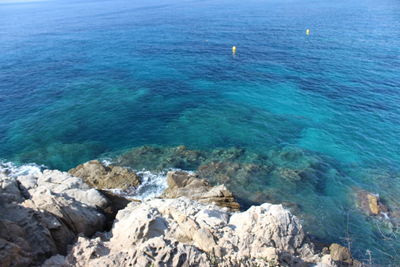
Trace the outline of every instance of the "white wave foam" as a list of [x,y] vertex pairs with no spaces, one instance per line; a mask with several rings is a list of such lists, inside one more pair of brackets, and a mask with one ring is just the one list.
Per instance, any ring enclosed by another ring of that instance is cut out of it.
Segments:
[[141,183],[139,187],[135,188],[131,188],[126,190],[116,189],[110,189],[109,191],[122,196],[139,200],[147,200],[156,197],[160,196],[167,187],[167,172],[153,173],[152,172],[143,170],[136,173],[141,177]]
[[109,158],[104,158],[106,159],[102,159],[101,162],[104,166],[108,166],[112,164],[112,160]]
[[0,161],[0,173],[3,173],[11,177],[17,177],[23,175],[35,175],[41,172],[45,167],[46,166],[41,165],[33,164],[35,163],[28,164],[18,165],[11,162],[4,162]]
[[[124,167],[136,172],[141,178],[141,184],[136,188],[132,188],[124,190],[120,189],[108,189],[109,191],[127,198],[130,198],[140,200],[147,200],[155,197],[159,197],[164,191],[167,187],[167,172],[170,170],[179,170],[177,169],[170,169],[159,172],[154,172],[148,171],[144,169],[140,171],[124,166]],[[106,166],[112,165],[114,163],[112,158],[105,157],[100,160],[103,165]]]
[[138,172],[142,179],[142,183],[141,184],[136,190],[136,197],[139,197],[139,199],[144,200],[160,196],[167,187],[167,185],[166,172],[160,173],[152,173],[149,171],[141,171],[143,172]]
[[[135,172],[141,177],[141,183],[139,187],[135,188],[131,188],[126,190],[116,189],[110,189],[108,190],[114,193],[128,198],[130,198],[141,200],[147,200],[155,197],[159,197],[164,191],[167,187],[167,173],[169,170],[162,171],[162,172],[155,173],[145,170]],[[12,162],[8,162],[0,161],[0,173],[3,173],[10,177],[17,177],[23,175],[36,175],[43,171],[43,169],[46,169],[46,166],[42,165],[38,165],[33,163],[29,164],[18,165]],[[103,159],[102,163],[107,166],[112,164],[111,160]],[[172,170],[180,170],[178,169],[169,169]]]

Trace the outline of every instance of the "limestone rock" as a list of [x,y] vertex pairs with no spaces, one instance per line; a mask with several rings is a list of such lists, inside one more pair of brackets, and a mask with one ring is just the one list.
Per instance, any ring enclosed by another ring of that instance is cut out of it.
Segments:
[[73,243],[79,233],[88,236],[104,229],[105,217],[97,209],[107,205],[107,201],[98,191],[90,188],[79,179],[66,173],[46,170],[35,175],[12,177],[2,174],[0,176],[0,266],[20,266],[37,265],[54,254],[67,252],[67,246]]
[[37,191],[32,194],[30,199],[22,203],[22,206],[35,210],[45,211],[40,222],[44,223],[49,230],[57,247],[58,251],[65,253],[67,249],[67,245],[72,243],[74,241],[77,234],[81,233],[87,236],[91,236],[97,231],[103,230],[105,222],[105,218],[103,214],[99,213],[96,209],[89,207],[82,203],[68,198],[58,196],[47,190],[45,191]]
[[107,166],[96,160],[93,160],[77,166],[77,167],[70,170],[69,169],[69,173],[77,177],[81,178],[88,184],[98,189],[112,189],[116,188],[121,189],[127,189],[130,187],[136,187],[140,185],[140,177],[134,172],[126,168],[111,165]]
[[43,213],[26,208],[16,203],[0,203],[0,260],[1,266],[12,266],[21,264],[22,266],[26,266],[39,263],[48,257],[59,252],[49,230],[43,220]]
[[[264,204],[260,206],[255,206],[244,212],[238,213],[232,213],[213,205],[206,205],[184,198],[177,199],[155,199],[140,203],[130,203],[125,209],[120,211],[109,238],[105,240],[80,238],[66,258],[65,264],[75,266],[228,266],[270,266],[278,263],[284,266],[305,266],[309,265],[326,266],[335,266],[329,255],[321,256],[315,253],[312,244],[308,242],[305,234],[297,218],[280,205]],[[178,185],[183,180],[177,179]]]
[[199,178],[196,174],[188,172],[180,171],[171,171],[167,173],[167,178],[168,188],[164,192],[161,197],[164,198],[171,198],[186,197],[191,199],[196,200],[202,203],[214,203],[221,207],[226,207],[232,210],[237,211],[240,209],[240,205],[236,202],[232,193],[223,185],[213,187],[209,185],[207,181]]
[[0,202],[3,203],[20,202],[24,200],[24,198],[21,191],[19,190],[18,185],[14,179],[5,175],[0,173]]
[[[7,266],[85,266],[260,266],[337,266],[341,264],[355,264],[348,250],[336,244],[331,245],[329,252],[322,255],[315,252],[314,246],[307,238],[298,219],[281,205],[264,204],[252,207],[245,212],[231,212],[239,210],[239,205],[235,200],[231,192],[222,185],[213,187],[194,173],[175,171],[167,173],[168,189],[163,193],[162,198],[139,202],[128,201],[109,192],[104,193],[110,200],[106,199],[103,194],[85,184],[82,180],[67,173],[46,170],[26,176],[10,177],[5,173],[0,173],[0,266]],[[98,211],[108,209],[112,215],[119,209],[110,232],[98,233],[105,230],[105,216]],[[106,176],[118,175],[126,171],[106,171]],[[99,166],[95,163],[94,176]],[[367,197],[369,209],[371,201]],[[380,205],[379,199],[375,202]]]
[[44,171],[34,176],[21,176],[17,177],[17,181],[20,183],[22,188],[28,195],[38,191],[48,190],[56,194],[71,198],[82,203],[92,207],[99,207],[101,208],[107,206],[107,199],[95,189],[91,188],[80,179],[67,173],[54,170],[44,170]]

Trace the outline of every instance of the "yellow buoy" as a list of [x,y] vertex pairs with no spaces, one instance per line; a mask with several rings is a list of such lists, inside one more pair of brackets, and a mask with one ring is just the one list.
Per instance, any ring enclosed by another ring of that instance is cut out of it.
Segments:
[[236,54],[236,46],[232,46],[232,53],[235,54]]
[[307,29],[306,31],[306,35],[310,35],[310,29]]

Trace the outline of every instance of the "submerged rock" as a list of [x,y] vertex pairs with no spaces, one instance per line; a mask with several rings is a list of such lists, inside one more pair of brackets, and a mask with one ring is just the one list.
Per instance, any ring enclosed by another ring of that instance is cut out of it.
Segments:
[[173,198],[186,197],[191,199],[196,200],[202,203],[213,203],[221,207],[226,207],[230,209],[235,211],[239,210],[240,206],[235,200],[233,195],[224,185],[214,186],[210,186],[206,180],[200,179],[198,175],[192,173],[181,171],[170,171],[167,175],[167,180],[168,188],[164,192],[161,197],[164,198]]
[[246,186],[252,183],[254,183],[257,178],[265,176],[269,171],[269,167],[265,165],[262,165],[250,163],[224,162],[214,161],[207,164],[200,166],[197,171],[200,177],[205,178],[215,183],[221,183],[229,185],[236,187]]
[[305,183],[311,184],[318,190],[323,190],[324,182],[321,177],[326,170],[327,172],[327,166],[317,155],[296,147],[288,146],[283,147],[283,148],[271,150],[268,153],[270,159],[273,166],[272,174],[277,177],[284,180],[289,183],[296,183],[303,187]]
[[184,146],[170,147],[165,147],[141,146],[128,151],[119,156],[115,161],[118,165],[131,167],[135,169],[145,169],[155,171],[160,171],[171,168],[178,168],[188,170],[196,169],[203,161],[207,159],[207,153],[202,151],[192,150],[188,149]]
[[357,205],[361,211],[362,211],[367,215],[380,215],[382,211],[383,212],[388,212],[388,208],[380,201],[379,195],[371,193],[365,190],[360,189],[356,189],[357,203]]
[[329,255],[322,256],[315,252],[312,244],[308,242],[302,227],[296,217],[279,205],[264,204],[260,206],[255,206],[242,213],[231,213],[212,205],[206,205],[184,198],[177,199],[154,199],[140,204],[136,203],[131,203],[123,210],[119,212],[109,239],[103,241],[99,238],[89,239],[81,237],[65,259],[65,264],[76,266],[271,266],[275,265],[288,266],[305,266],[315,264],[322,266],[336,266]]
[[69,170],[69,173],[77,177],[81,178],[88,184],[98,189],[112,189],[116,188],[121,189],[127,189],[130,187],[136,187],[140,185],[140,178],[135,172],[123,167],[110,165],[106,166],[97,160],[93,160],[80,165],[75,168]]
[[145,169],[153,171],[159,171],[172,168],[177,168],[187,170],[195,170],[201,166],[214,162],[251,162],[255,164],[259,164],[267,159],[261,155],[250,152],[242,148],[230,147],[232,148],[219,148],[211,151],[205,150],[199,150],[189,149],[185,146],[172,147],[148,146],[137,147],[127,151],[115,159],[115,164],[122,166],[127,166],[136,169]]
[[400,214],[398,205],[391,205],[391,206],[384,204],[382,199],[376,194],[369,192],[365,190],[356,188],[355,193],[356,204],[360,211],[369,216],[368,221],[372,222],[371,226],[374,231],[383,238],[389,240],[395,241],[396,237],[399,233],[400,229]]
[[276,169],[274,171],[278,176],[283,178],[287,180],[292,182],[295,181],[300,181],[302,180],[302,176],[303,170],[298,170],[289,168],[281,167],[276,167]]

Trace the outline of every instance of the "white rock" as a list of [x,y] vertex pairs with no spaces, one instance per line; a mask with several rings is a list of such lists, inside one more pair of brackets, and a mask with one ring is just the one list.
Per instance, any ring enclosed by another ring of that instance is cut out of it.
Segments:
[[240,213],[232,213],[224,211],[216,206],[205,205],[185,198],[177,199],[155,199],[138,204],[131,204],[119,212],[108,241],[81,239],[73,248],[66,261],[67,264],[83,266],[178,266],[211,266],[217,262],[221,266],[233,266],[240,262],[246,266],[267,266],[271,263],[283,260],[291,266],[301,266],[305,264],[327,264],[328,259],[323,259],[315,253],[312,244],[308,243],[299,221],[289,212],[280,205],[263,204]]
[[29,175],[13,177],[2,174],[0,176],[0,240],[7,250],[5,254],[0,250],[0,266],[8,266],[14,264],[23,266],[39,264],[51,255],[67,252],[67,246],[73,243],[79,234],[90,236],[96,232],[104,230],[105,217],[97,211],[97,207],[104,207],[108,201],[97,191],[90,188],[79,179],[66,173],[55,171],[45,171]]

